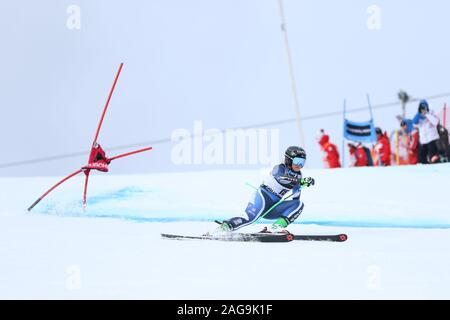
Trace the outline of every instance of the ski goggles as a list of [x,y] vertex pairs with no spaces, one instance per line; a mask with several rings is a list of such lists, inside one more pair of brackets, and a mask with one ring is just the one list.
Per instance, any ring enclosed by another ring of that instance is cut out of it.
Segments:
[[306,159],[304,158],[296,157],[292,159],[292,164],[298,166],[304,167]]

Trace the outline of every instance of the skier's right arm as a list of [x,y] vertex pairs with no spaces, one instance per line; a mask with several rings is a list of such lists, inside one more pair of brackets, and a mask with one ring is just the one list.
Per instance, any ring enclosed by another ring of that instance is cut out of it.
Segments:
[[274,167],[271,174],[277,182],[283,185],[294,183],[299,183],[299,179],[286,175],[285,169],[282,165],[278,165]]

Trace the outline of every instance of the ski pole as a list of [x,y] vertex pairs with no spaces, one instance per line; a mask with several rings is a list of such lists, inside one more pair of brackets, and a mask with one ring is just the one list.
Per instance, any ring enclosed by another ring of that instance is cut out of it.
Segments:
[[[263,214],[251,223],[252,224],[256,223],[258,221],[263,218],[274,209],[279,205],[288,199],[295,194],[293,193],[295,192],[290,192],[292,193],[288,196],[279,200],[278,202],[273,205]],[[301,189],[302,188],[298,189],[301,190]]]
[[[288,197],[284,198],[284,199],[282,198],[276,203],[271,207],[263,214],[257,219],[250,224],[252,224],[256,222],[260,219],[265,217],[268,213],[274,209],[283,202],[293,195],[293,193]],[[248,186],[253,189],[257,191],[258,191],[258,188],[253,185],[250,182],[246,182],[245,185]]]
[[[278,202],[273,205],[263,214],[250,224],[250,225],[257,222],[258,221],[263,218],[274,209],[279,205],[294,195],[293,191],[289,196],[288,196],[279,200]],[[248,182],[245,183],[245,184],[250,187],[257,191],[259,189]],[[302,186],[300,186],[299,191],[302,190]]]
[[259,189],[248,182],[245,182],[245,186],[246,185],[250,187],[255,190],[257,190]]
[[[285,198],[283,198],[281,199],[270,208],[262,215],[257,219],[251,223],[251,224],[255,223],[265,216],[269,213],[280,204],[286,200],[294,194],[295,193],[290,193],[292,194]],[[245,183],[245,184],[250,187],[257,191],[259,189],[248,182]],[[298,190],[301,190],[301,186],[300,189]]]
[[[279,200],[279,201],[270,207],[267,211],[254,221],[251,224],[255,223],[266,216],[269,213],[279,205],[285,201],[289,198],[295,194],[292,191],[291,194],[288,196]],[[257,191],[259,189],[257,188],[248,182],[245,183],[245,184],[250,187]],[[299,191],[302,189],[301,185]]]

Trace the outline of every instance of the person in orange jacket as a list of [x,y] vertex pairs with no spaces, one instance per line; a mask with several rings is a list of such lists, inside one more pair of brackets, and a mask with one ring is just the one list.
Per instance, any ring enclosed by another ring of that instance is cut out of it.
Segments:
[[391,148],[389,139],[386,132],[383,135],[381,128],[377,127],[376,130],[377,139],[377,143],[375,146],[378,155],[378,159],[381,163],[381,164],[377,162],[378,165],[385,166],[390,166],[391,164]]
[[325,134],[324,130],[322,129],[320,130],[319,139],[319,143],[323,152],[325,153],[325,157],[323,159],[326,168],[340,168],[341,166],[340,162],[340,158],[336,145],[329,142],[329,135]]

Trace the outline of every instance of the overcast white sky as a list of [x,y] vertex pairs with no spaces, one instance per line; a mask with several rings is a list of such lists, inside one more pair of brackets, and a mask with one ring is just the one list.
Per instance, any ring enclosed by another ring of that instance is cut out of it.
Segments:
[[[177,129],[182,128],[192,131],[195,120],[201,120],[205,128],[233,128],[295,117],[294,108],[277,0],[212,0],[89,1],[12,0],[0,2],[1,71],[0,76],[0,126],[1,164],[89,150],[104,103],[120,62],[125,64],[110,105],[99,140],[105,148],[167,138]],[[439,0],[419,1],[402,0],[390,1],[308,1],[284,0],[285,9],[302,116],[341,111],[343,98],[347,98],[349,109],[366,106],[366,92],[371,94],[373,104],[393,102],[399,89],[404,89],[416,98],[450,91],[448,85],[449,70],[448,15],[450,4]],[[213,167],[204,165],[176,166],[170,161],[172,143],[156,144],[152,153],[118,161],[110,169],[116,173],[133,173],[184,170],[202,170]],[[314,138],[322,127],[331,133],[331,139],[341,147],[342,116],[303,121],[309,167],[322,167],[321,154]],[[0,169],[1,176],[38,175],[65,175],[86,162],[87,155],[65,159]],[[397,124],[395,117],[400,111],[400,106],[374,111],[375,123],[386,130],[393,130]],[[280,149],[298,143],[296,127],[294,122],[280,125]],[[376,4],[381,10],[381,30],[370,30],[367,26],[367,7]],[[78,5],[81,10],[81,29],[69,30],[66,25],[69,5]],[[369,114],[363,112],[348,116],[353,120],[367,120]],[[436,110],[441,109],[446,98],[430,101]],[[418,106],[408,105],[408,115],[412,117]]]

